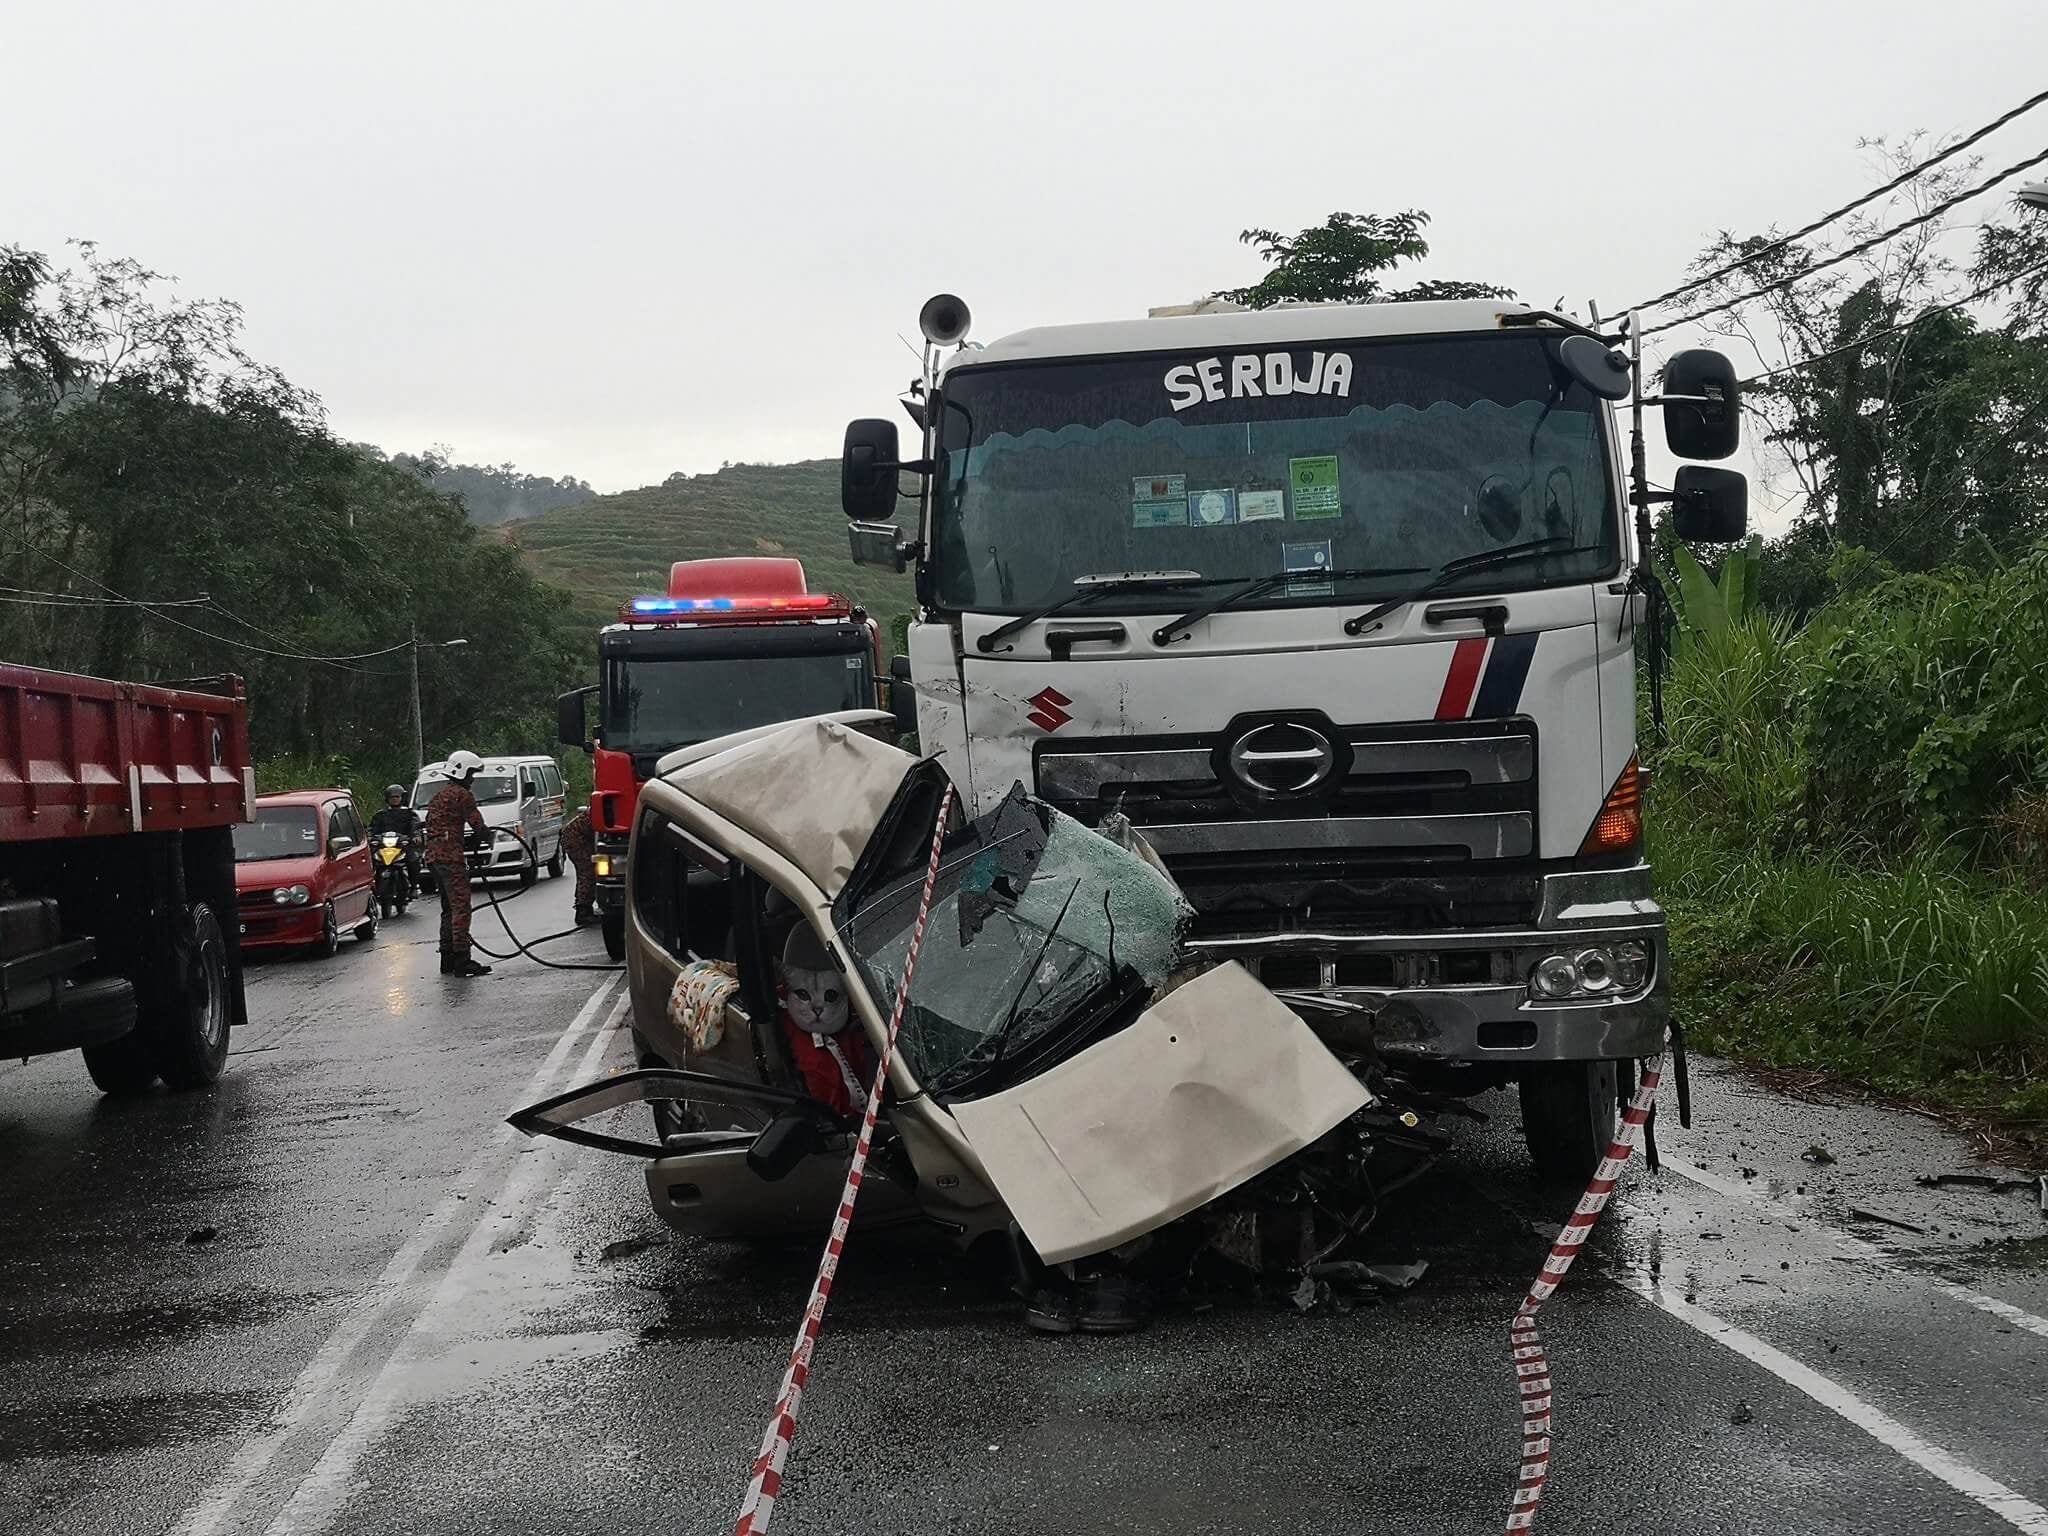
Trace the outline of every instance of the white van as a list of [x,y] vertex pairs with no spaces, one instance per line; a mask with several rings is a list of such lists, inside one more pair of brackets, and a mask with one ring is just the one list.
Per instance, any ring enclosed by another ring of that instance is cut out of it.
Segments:
[[[486,757],[471,786],[492,838],[485,875],[516,874],[522,886],[534,884],[543,865],[551,878],[561,875],[563,866],[561,834],[566,812],[565,785],[557,762],[545,755]],[[412,791],[412,805],[422,813],[448,778],[445,762],[423,766]]]

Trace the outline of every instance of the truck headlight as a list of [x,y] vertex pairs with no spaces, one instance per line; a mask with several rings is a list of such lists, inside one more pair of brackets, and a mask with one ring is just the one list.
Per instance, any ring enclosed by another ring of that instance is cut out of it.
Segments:
[[612,873],[612,860],[610,855],[600,853],[593,856],[593,872],[595,876],[609,878]]
[[1635,940],[1590,946],[1570,954],[1553,954],[1542,959],[1530,970],[1528,994],[1536,1000],[1592,999],[1640,991],[1650,977],[1651,958],[1648,946]]

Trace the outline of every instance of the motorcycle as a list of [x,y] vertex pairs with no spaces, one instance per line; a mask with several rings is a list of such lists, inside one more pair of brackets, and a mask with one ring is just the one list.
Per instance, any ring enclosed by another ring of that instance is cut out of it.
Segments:
[[404,912],[413,894],[413,873],[410,867],[410,839],[395,830],[375,835],[373,851],[375,870],[375,894],[385,918],[394,917]]

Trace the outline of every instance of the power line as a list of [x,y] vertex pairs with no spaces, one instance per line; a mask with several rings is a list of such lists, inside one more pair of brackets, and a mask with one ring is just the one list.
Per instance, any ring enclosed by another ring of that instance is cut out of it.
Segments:
[[408,649],[414,642],[409,640],[371,651],[339,655],[322,655],[264,647],[236,637],[224,636],[178,619],[150,604],[131,599],[110,585],[30,543],[29,548],[61,568],[101,589],[120,604],[132,606],[149,616],[231,648],[275,658],[337,666],[366,675],[385,675],[348,664],[389,655]]
[[1996,173],[1974,187],[1942,201],[1922,213],[1842,250],[1796,273],[1751,291],[1643,329],[1642,336],[1655,334],[1723,312],[1784,289],[1865,252],[1905,231],[1927,223],[1962,203],[1982,194],[2000,182],[2048,161],[2048,149]]
[[1637,310],[1652,309],[1723,278],[1810,235],[1829,224],[1893,192],[1920,175],[1950,159],[2048,99],[2048,89],[2033,96],[1937,154],[1903,172],[1851,202],[1829,212],[1805,226],[1745,256],[1632,307]]
[[2048,259],[1988,284],[1962,297],[1922,311],[1910,320],[1851,342],[1740,380],[1740,386],[1745,387],[1809,367],[1820,362],[1855,351],[1910,330],[1931,317],[1954,310],[1987,297],[1998,290],[2018,283],[2029,277],[2048,272]]

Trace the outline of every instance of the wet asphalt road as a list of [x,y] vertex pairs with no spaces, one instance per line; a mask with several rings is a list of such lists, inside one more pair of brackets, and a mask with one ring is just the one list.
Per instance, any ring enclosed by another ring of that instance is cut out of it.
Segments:
[[[0,1067],[0,1533],[705,1532],[729,1529],[810,1279],[815,1252],[685,1246],[653,1222],[635,1166],[597,1152],[520,1141],[499,1124],[508,1108],[628,1058],[611,978],[510,963],[476,984],[437,977],[430,906],[330,961],[271,961],[252,970],[251,1024],[216,1091],[106,1103],[68,1056]],[[1545,1319],[1556,1384],[1556,1449],[1544,1530],[1664,1532],[2048,1532],[2048,1221],[2022,1196],[1915,1188],[1912,1175],[1965,1166],[1963,1149],[1917,1118],[1776,1099],[1723,1072],[1699,1070],[1695,1132],[1664,1126],[1665,1173],[1633,1176]],[[1041,1340],[1020,1329],[1014,1305],[980,1278],[901,1240],[856,1237],[828,1315],[776,1530],[813,1532],[1498,1531],[1520,1450],[1505,1325],[1568,1205],[1522,1178],[1512,1099],[1493,1098],[1494,1117],[1377,1228],[1377,1255],[1432,1261],[1417,1289],[1379,1307],[1305,1318],[1228,1298],[1174,1311],[1137,1338]],[[507,909],[524,933],[565,924],[567,882],[544,883]],[[557,959],[602,959],[589,933],[549,947]],[[1922,1232],[1853,1217],[1870,1207]]]

